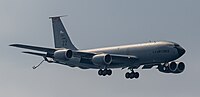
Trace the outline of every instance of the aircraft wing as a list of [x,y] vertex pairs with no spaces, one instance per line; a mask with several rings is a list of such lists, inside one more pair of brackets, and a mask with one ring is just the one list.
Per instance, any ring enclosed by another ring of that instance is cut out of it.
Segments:
[[119,60],[130,61],[134,61],[138,59],[136,56],[128,55],[124,55],[114,54],[110,54],[114,60]]
[[[138,59],[136,56],[126,55],[112,54],[108,54],[111,55],[113,59],[118,60],[124,60],[128,61],[129,60],[133,60]],[[75,57],[80,57],[91,58],[95,55],[99,55],[97,53],[83,52],[79,51],[75,51]],[[105,54],[106,54],[106,53],[105,52]]]
[[[8,46],[12,46],[14,47],[27,49],[32,50],[43,52],[46,52],[46,54],[42,53],[34,52],[21,52],[24,53],[34,55],[45,57],[52,57],[53,53],[57,50],[60,50],[55,48],[50,48],[35,46],[26,45],[22,44],[12,44]],[[131,64],[130,63],[132,64],[137,60],[139,59],[135,56],[127,55],[112,54],[109,54],[112,58],[113,61],[111,65],[127,64]],[[92,61],[93,56],[97,55],[100,53],[84,52],[80,50],[76,50],[74,51],[73,52],[74,55],[72,56],[77,57],[83,59],[83,60],[86,59],[90,61],[89,63],[93,62]],[[107,53],[102,53],[105,54]]]
[[[131,65],[129,64],[133,65],[138,65],[137,64],[133,64],[140,58],[135,57],[137,56],[128,55],[124,55],[114,54],[109,54],[113,57],[112,58],[113,61],[111,65],[124,65],[122,66],[127,67]],[[134,67],[136,66],[132,66]]]
[[[112,58],[112,63],[110,65],[114,66],[118,65],[122,65],[126,67],[128,67],[125,65],[133,64],[135,64],[133,63],[139,59],[135,56],[129,55],[112,54],[109,54]],[[92,60],[93,56],[98,55],[99,53],[83,52],[81,51],[75,51],[74,53],[74,57],[78,57],[84,60],[83,62],[90,63],[92,63]],[[108,54],[107,53],[103,53],[104,54]],[[101,52],[100,54],[103,54],[102,53]]]
[[33,50],[39,51],[43,52],[52,53],[56,51],[57,50],[53,48],[49,48],[43,47],[33,46],[21,44],[10,44],[12,45],[8,45],[11,46],[21,48]]

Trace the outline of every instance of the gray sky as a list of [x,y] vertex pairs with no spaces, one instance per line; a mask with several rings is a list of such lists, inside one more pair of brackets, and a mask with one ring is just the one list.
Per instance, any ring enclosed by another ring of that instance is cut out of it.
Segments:
[[[198,74],[200,74],[199,65],[199,51],[200,47],[199,43],[200,29],[200,18],[199,7],[200,1],[198,0],[1,0],[0,3],[1,20],[0,25],[0,55],[0,66],[0,96],[3,97],[131,97],[186,97],[190,96],[195,97],[199,97],[200,93],[200,78]],[[125,80],[124,74],[128,71],[117,69],[113,71],[113,75],[109,77],[99,77],[97,74],[97,70],[83,70],[76,68],[72,68],[55,64],[50,64],[44,63],[36,70],[32,70],[31,66],[38,64],[43,58],[31,56],[19,53],[23,50],[10,47],[8,45],[12,43],[22,43],[42,46],[53,47],[53,40],[51,22],[48,18],[49,16],[60,15],[64,14],[70,15],[62,19],[74,44],[80,49],[84,49],[109,46],[146,42],[150,40],[164,40],[177,42],[187,50],[186,54],[178,60],[182,61],[186,63],[186,69],[183,73],[178,75],[168,74],[164,74],[155,69],[149,70],[135,70],[140,72],[140,78],[137,80]]]

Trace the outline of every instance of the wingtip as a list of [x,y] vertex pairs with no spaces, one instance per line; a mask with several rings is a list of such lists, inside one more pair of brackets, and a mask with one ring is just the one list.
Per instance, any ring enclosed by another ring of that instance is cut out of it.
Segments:
[[20,53],[29,53],[27,51],[23,51]]
[[25,51],[20,52],[26,54],[31,54],[33,52]]
[[8,46],[14,46],[14,47],[20,44],[11,44]]
[[15,44],[11,44],[8,46],[15,46]]

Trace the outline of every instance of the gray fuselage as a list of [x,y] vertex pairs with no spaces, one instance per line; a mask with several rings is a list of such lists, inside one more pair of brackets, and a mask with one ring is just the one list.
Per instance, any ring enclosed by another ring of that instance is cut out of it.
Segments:
[[[122,46],[108,47],[95,49],[83,50],[78,50],[82,52],[87,52],[99,54],[104,53],[109,54],[128,55],[133,56],[138,58],[138,60],[136,61],[131,62],[127,63],[117,64],[106,66],[109,68],[114,68],[131,67],[137,67],[141,65],[147,65],[159,63],[166,63],[177,59],[181,56],[178,52],[177,48],[175,48],[175,44],[177,43],[160,41],[161,42],[152,42],[139,44],[127,45]],[[96,69],[102,68],[103,67],[90,63],[81,63],[80,60],[82,59],[78,58],[73,58],[70,60],[63,63],[66,64],[72,67],[79,67],[83,69],[87,69],[91,68]]]

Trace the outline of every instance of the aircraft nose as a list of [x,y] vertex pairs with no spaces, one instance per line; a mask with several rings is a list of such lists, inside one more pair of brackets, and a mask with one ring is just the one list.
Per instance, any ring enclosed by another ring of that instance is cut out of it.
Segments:
[[181,47],[176,47],[178,52],[179,56],[181,56],[186,52],[185,49],[184,49]]

